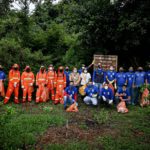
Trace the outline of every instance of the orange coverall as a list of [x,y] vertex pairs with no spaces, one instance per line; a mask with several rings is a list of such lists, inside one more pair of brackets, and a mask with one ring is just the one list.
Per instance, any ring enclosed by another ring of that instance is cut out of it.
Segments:
[[34,80],[34,76],[33,72],[29,71],[31,72],[28,72],[24,71],[21,76],[21,82],[23,90],[23,101],[21,102],[26,102],[26,99],[28,93],[28,102],[31,102],[33,89]]
[[36,78],[36,84],[38,87],[36,94],[36,103],[43,102],[42,96],[41,98],[44,88],[45,90],[45,86],[47,83],[47,74],[45,70],[42,74],[41,70],[37,73]]
[[14,90],[14,96],[15,94],[14,101],[15,103],[19,103],[18,98],[19,93],[19,89],[20,75],[20,71],[11,69],[9,72],[9,82],[7,92],[4,100],[4,104],[8,103],[9,100],[11,95],[13,92]]
[[3,80],[0,80],[0,96],[4,97],[5,96],[5,92]]
[[54,100],[55,98],[55,94],[54,96],[55,92],[54,94],[55,83],[56,85],[55,80],[56,75],[57,76],[56,72],[52,70],[53,71],[48,71],[47,76],[47,84],[48,82],[47,86],[48,90],[51,95],[51,99]]
[[63,104],[64,89],[66,86],[66,77],[64,73],[65,72],[60,72],[59,68],[58,71],[58,73],[56,77],[55,76],[56,88],[55,103],[54,101],[55,104],[62,103]]

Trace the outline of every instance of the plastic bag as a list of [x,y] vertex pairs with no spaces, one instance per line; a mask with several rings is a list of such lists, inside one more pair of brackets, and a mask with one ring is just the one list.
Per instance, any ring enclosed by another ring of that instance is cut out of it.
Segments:
[[149,95],[150,93],[148,89],[147,88],[143,91],[140,103],[141,108],[142,107],[150,105]]
[[124,113],[128,113],[128,108],[127,110],[126,103],[123,101],[121,101],[117,106],[117,112]]
[[86,85],[84,85],[79,88],[79,93],[83,96],[85,96],[85,92],[84,91],[86,87]]
[[73,103],[73,104],[69,106],[66,110],[68,112],[78,112],[77,104],[75,103]]

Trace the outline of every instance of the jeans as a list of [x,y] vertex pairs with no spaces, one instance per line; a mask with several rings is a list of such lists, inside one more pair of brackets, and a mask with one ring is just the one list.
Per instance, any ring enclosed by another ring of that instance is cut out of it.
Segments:
[[131,101],[130,101],[133,105],[134,102],[134,98],[133,100],[134,96],[134,91],[133,87],[127,87],[127,89],[131,97]]
[[133,89],[133,103],[136,104],[138,103],[140,95],[140,87],[136,87],[134,88]]
[[70,97],[68,96],[64,96],[64,107],[65,109],[67,105],[69,105],[73,104],[75,100],[74,99],[70,99]]

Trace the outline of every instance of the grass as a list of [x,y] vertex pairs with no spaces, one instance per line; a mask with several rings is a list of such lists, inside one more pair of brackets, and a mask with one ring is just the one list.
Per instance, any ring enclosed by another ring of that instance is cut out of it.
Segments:
[[[50,102],[37,105],[33,103],[30,105],[23,104],[16,105],[12,103],[5,105],[0,104],[0,113],[1,111],[0,120],[0,149],[4,150],[27,149],[31,150],[37,149],[36,145],[40,142],[42,150],[95,150],[103,149],[108,150],[150,150],[150,145],[149,143],[150,139],[150,107],[142,108],[138,106],[128,106],[129,110],[128,114],[118,114],[115,107],[107,108],[103,106],[96,108],[89,107],[80,102],[79,105],[79,113],[67,113],[63,110],[63,106],[59,105],[55,106]],[[53,137],[56,133],[56,142],[46,141],[46,143],[39,141],[46,133],[48,129],[52,129],[59,129],[58,131],[54,131]],[[66,129],[66,122],[70,122],[69,123],[68,129]],[[66,139],[61,141],[61,136]],[[63,135],[68,132],[69,136]],[[81,136],[77,136],[81,132]],[[62,129],[65,131],[61,133]],[[77,134],[76,137],[72,135]],[[86,137],[89,133],[90,135]],[[75,128],[74,130],[71,128]]]

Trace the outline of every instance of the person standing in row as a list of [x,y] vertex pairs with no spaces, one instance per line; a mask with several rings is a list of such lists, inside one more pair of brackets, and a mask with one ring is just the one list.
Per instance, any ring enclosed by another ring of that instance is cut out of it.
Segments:
[[77,91],[79,89],[80,81],[81,80],[80,75],[77,71],[77,68],[75,67],[74,66],[73,71],[70,75],[69,79],[71,80],[69,81],[73,81],[75,87],[77,87]]
[[133,88],[134,86],[134,96],[133,105],[136,104],[134,105],[138,104],[138,100],[140,95],[140,87],[145,84],[146,84],[146,73],[144,72],[142,67],[138,67],[138,69],[135,73],[134,80]]
[[13,91],[14,93],[14,97],[15,95],[14,99],[14,103],[18,104],[19,102],[18,98],[19,92],[20,79],[20,75],[19,66],[18,64],[14,64],[10,70],[9,73],[9,82],[7,92],[4,100],[4,104],[8,103],[9,100],[11,95],[12,95]]
[[69,77],[71,72],[70,73],[69,68],[70,67],[66,66],[64,73],[66,76],[66,87],[68,87],[70,83]]
[[150,84],[150,63],[148,66],[148,70],[146,74],[146,83],[147,85]]
[[51,100],[53,100],[54,102],[55,98],[55,90],[56,84],[55,79],[57,75],[57,74],[54,70],[53,64],[52,66],[51,64],[48,69],[47,76],[47,86]]
[[127,81],[126,78],[126,72],[125,74],[124,69],[125,68],[121,67],[120,66],[119,71],[120,72],[116,73],[115,85],[115,89],[119,90],[122,89],[123,85],[125,85]]
[[31,70],[30,66],[26,66],[23,73],[22,72],[21,79],[21,85],[23,92],[23,100],[22,101],[23,103],[26,102],[26,99],[28,93],[28,102],[31,102],[32,99],[33,85],[35,81],[34,77],[35,79],[33,72]]
[[41,66],[40,69],[41,70],[37,73],[36,78],[36,84],[37,88],[36,97],[36,103],[43,102],[42,95],[42,94],[44,90],[47,85],[47,74],[44,66]]
[[56,92],[54,104],[59,104],[59,103],[63,104],[64,102],[63,97],[64,99],[64,90],[66,86],[66,75],[64,73],[64,67],[62,66],[61,65],[58,69],[57,76],[55,77],[56,87]]
[[131,68],[130,66],[129,70],[130,71],[126,73],[127,83],[127,90],[128,90],[131,97],[131,104],[134,104],[133,99],[133,85],[135,74],[132,66]]
[[105,76],[106,76],[105,72],[102,68],[102,67],[101,63],[98,63],[98,68],[94,70],[93,75],[93,79],[92,80],[94,85],[97,86],[98,90],[101,91],[102,87],[105,82]]
[[0,66],[0,97],[5,97],[5,91],[4,86],[4,82],[6,79],[6,75],[4,71],[3,72],[3,68],[1,64]]
[[116,73],[116,71],[115,71],[113,66],[110,66],[109,70],[106,72],[106,82],[108,82],[108,85],[112,90],[114,94],[114,88]]

